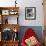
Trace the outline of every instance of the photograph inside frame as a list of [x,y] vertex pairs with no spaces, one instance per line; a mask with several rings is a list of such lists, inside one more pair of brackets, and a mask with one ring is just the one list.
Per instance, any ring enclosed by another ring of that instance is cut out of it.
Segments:
[[36,18],[36,8],[34,7],[26,7],[25,10],[25,19],[26,19],[29,20],[27,19],[31,20],[35,20]]

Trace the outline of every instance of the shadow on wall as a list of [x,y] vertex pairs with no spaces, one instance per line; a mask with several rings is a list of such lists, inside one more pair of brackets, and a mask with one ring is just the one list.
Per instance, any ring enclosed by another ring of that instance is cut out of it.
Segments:
[[21,41],[25,32],[28,28],[31,28],[35,31],[40,42],[43,43],[43,35],[42,31],[43,33],[42,26],[21,26],[20,28],[19,37],[20,41]]

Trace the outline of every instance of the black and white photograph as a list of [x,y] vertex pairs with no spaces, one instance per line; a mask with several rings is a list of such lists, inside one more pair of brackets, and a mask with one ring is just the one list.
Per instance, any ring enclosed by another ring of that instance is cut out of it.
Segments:
[[28,20],[35,20],[36,18],[36,8],[34,7],[26,7],[25,10],[25,19]]

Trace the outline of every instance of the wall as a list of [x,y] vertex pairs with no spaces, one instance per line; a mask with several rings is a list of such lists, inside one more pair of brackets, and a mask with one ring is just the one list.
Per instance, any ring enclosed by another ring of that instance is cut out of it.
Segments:
[[[20,14],[19,18],[19,22],[20,26],[43,26],[43,11],[42,0],[34,0],[36,1],[32,0],[34,1],[30,0],[20,0],[22,1],[18,0],[17,0],[18,4],[17,6],[19,6],[19,16]],[[36,20],[25,20],[25,7],[36,7]],[[14,1],[16,0],[8,0],[10,1],[6,0],[0,0],[0,6],[4,7],[5,5],[5,7],[9,6],[7,7],[11,6],[15,6],[15,5]]]
[[[20,22],[19,20],[21,26],[42,26],[43,24],[43,9],[42,11],[43,7],[42,4],[42,0],[34,0],[36,1],[32,0],[34,1],[30,0],[22,0],[18,2],[20,2],[19,6],[20,4],[20,18],[19,18]],[[36,20],[25,20],[25,7],[36,7]],[[21,21],[20,19],[21,18]]]

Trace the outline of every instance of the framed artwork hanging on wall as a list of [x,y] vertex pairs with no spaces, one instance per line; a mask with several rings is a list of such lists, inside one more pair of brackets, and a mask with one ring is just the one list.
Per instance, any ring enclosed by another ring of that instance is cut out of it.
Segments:
[[25,20],[35,20],[36,18],[36,7],[26,7],[25,10]]

